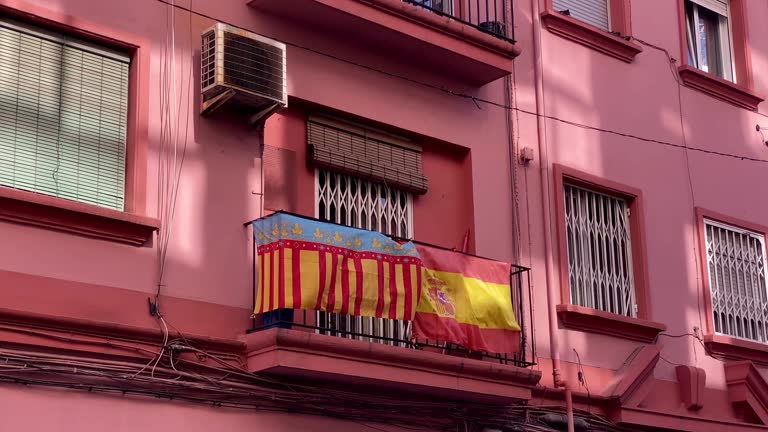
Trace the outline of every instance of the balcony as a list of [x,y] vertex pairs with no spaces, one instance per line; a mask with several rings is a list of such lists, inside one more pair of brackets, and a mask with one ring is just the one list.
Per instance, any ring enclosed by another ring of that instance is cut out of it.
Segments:
[[514,22],[509,2],[504,0],[296,0],[290,1],[250,0],[249,5],[261,11],[296,22],[305,27],[336,36],[384,54],[403,63],[421,67],[435,73],[476,86],[484,85],[510,73],[513,59],[521,53],[514,41]]
[[[446,330],[446,339],[424,337],[435,329],[427,329],[429,309],[421,304],[435,292],[431,270],[421,270],[440,256],[466,263],[468,268],[490,260],[417,243],[418,256],[405,252],[414,242],[396,243],[403,254],[388,260],[389,246],[382,235],[291,215],[289,220],[277,215],[253,231],[259,247],[254,256],[254,325],[246,337],[248,369],[254,372],[329,382],[335,385],[363,385],[369,388],[403,391],[487,403],[508,403],[531,398],[531,388],[540,380],[541,372],[531,370],[535,357],[526,335],[531,333],[530,308],[523,299],[531,297],[528,268],[495,262],[489,265],[503,268],[509,279],[502,284],[490,281],[484,290],[501,288],[503,292],[494,299],[474,297],[462,302],[461,288],[448,270],[436,272],[450,285],[439,292],[450,298],[450,316],[461,322],[462,307],[470,309],[477,303],[486,304],[492,321],[505,313],[512,317],[517,333],[482,325],[466,331],[469,337],[464,344],[457,342],[461,336]],[[403,297],[396,297],[394,280],[401,282],[408,278],[408,268],[419,259],[418,273],[425,282],[417,300],[412,298],[416,317],[408,320],[408,306],[401,307]],[[376,296],[378,278],[378,293],[386,286],[390,304],[375,308],[376,299],[360,293],[369,292]],[[373,242],[383,253],[366,257],[367,232],[375,236]],[[355,290],[355,268],[366,269],[357,288],[357,297],[349,297]],[[366,315],[366,304],[384,314],[378,317]],[[376,258],[384,274],[392,275],[388,282],[376,273]],[[319,273],[302,265],[322,262]],[[430,251],[437,251],[430,263],[421,258]],[[320,279],[319,293],[309,285]],[[464,273],[476,284],[472,270]],[[397,308],[405,311],[403,316],[394,316]],[[487,267],[475,274],[491,274]],[[351,261],[362,255],[362,264]],[[404,276],[394,276],[402,267]],[[363,243],[357,250],[352,242]],[[478,343],[489,348],[478,350]],[[300,279],[302,288],[295,287]],[[474,308],[470,314],[479,315]]]

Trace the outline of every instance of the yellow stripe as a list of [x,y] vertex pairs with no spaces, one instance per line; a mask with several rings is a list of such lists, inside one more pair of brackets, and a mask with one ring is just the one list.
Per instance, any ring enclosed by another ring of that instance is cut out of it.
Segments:
[[279,250],[272,251],[272,263],[273,267],[272,271],[273,277],[273,293],[274,297],[273,302],[273,308],[278,310],[279,306],[279,293],[280,289],[279,282],[279,274],[280,276],[279,267]]
[[325,257],[325,267],[326,271],[324,285],[323,298],[321,306],[322,310],[326,310],[328,303],[328,299],[331,288],[332,290],[335,287],[331,287],[331,274],[332,270],[331,253],[321,252]]
[[427,292],[430,286],[429,277],[436,277],[444,283],[442,290],[453,303],[455,312],[455,319],[459,322],[476,325],[482,328],[490,328],[520,330],[515,318],[511,301],[510,285],[490,283],[474,278],[465,277],[458,273],[437,271],[424,268],[422,276],[422,300],[417,308],[419,312],[436,313],[435,308],[429,300]]
[[341,308],[343,297],[341,286],[342,286],[342,269],[344,265],[343,259],[343,255],[337,255],[337,263],[335,267],[336,273],[335,286],[330,288],[335,290],[335,294],[334,307],[333,311],[339,313]]
[[397,289],[397,296],[396,305],[397,317],[400,319],[408,319],[404,316],[405,302],[405,295],[404,274],[403,276],[404,269],[402,264],[395,264],[395,277]]
[[366,316],[375,316],[378,293],[378,278],[377,261],[368,259],[361,259],[363,275],[363,300],[361,304],[361,315]]
[[257,258],[258,272],[256,276],[257,280],[256,281],[257,288],[256,293],[256,300],[254,304],[254,314],[259,313],[263,299],[263,288],[261,281],[261,277],[263,270],[263,266],[261,262],[262,255],[258,255]]
[[[389,270],[390,263],[383,261],[383,273],[384,277],[383,279],[384,283],[383,288],[383,307],[382,311],[383,317],[389,318],[390,296],[390,276],[390,268]],[[378,294],[378,285],[377,283],[374,293]]]
[[300,263],[302,298],[302,309],[314,310],[318,292],[319,265],[318,267],[319,257],[319,251],[313,251],[301,250],[299,255]]
[[272,267],[272,253],[270,252],[265,254],[264,277],[264,289],[262,290],[263,294],[264,308],[263,308],[265,312],[271,310],[269,309],[270,293],[270,278]]
[[356,273],[355,269],[354,260],[350,258],[347,262],[348,276],[349,295],[348,310],[348,314],[354,314],[354,309],[357,296],[356,295]]
[[284,253],[284,270],[285,292],[285,304],[286,308],[293,308],[293,297],[292,274],[292,252],[293,252],[291,248],[285,248]]
[[[412,291],[411,302],[411,311],[415,314],[416,309],[419,302],[418,293],[418,274],[419,268],[415,265],[410,265],[410,274]],[[406,317],[406,319],[412,319],[412,317]]]

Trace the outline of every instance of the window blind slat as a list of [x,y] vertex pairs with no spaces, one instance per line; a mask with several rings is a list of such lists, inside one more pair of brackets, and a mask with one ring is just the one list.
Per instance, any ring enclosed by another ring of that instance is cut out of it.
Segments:
[[570,16],[606,31],[610,31],[609,19],[608,0],[553,0],[553,8],[559,12],[566,10],[570,11]]
[[719,15],[727,17],[728,15],[728,7],[729,5],[727,0],[690,0],[691,2],[708,9],[719,14]]
[[0,184],[13,187],[123,210],[124,194],[128,65],[123,58],[108,57],[98,50],[90,50],[65,38],[58,39],[5,25],[0,20]]

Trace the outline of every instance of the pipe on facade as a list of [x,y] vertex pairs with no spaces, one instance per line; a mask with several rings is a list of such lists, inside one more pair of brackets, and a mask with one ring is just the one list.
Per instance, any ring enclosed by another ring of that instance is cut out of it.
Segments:
[[531,0],[533,40],[535,96],[537,119],[537,142],[539,155],[541,196],[543,216],[545,275],[546,279],[549,327],[550,351],[553,370],[553,383],[555,387],[564,388],[568,428],[568,432],[574,432],[572,392],[561,374],[560,357],[560,343],[558,331],[557,314],[556,308],[558,295],[555,284],[553,256],[552,223],[548,150],[546,133],[543,73],[543,65],[541,41],[541,0]]

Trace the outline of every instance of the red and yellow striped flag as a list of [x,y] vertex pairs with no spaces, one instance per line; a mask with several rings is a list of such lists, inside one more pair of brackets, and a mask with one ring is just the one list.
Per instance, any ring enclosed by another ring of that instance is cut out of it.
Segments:
[[282,308],[317,310],[362,316],[407,320],[413,319],[420,294],[421,282],[421,263],[412,242],[398,243],[379,233],[331,224],[282,213],[277,213],[253,223],[255,240],[258,246],[258,288],[254,313],[258,314]]
[[516,321],[512,303],[510,283],[510,264],[417,244],[416,248],[422,261],[422,295],[416,311],[413,328],[413,335],[419,338],[434,339],[458,344],[472,350],[499,353],[517,353],[520,348],[520,327]]

